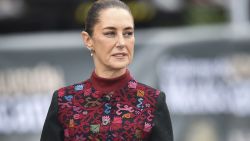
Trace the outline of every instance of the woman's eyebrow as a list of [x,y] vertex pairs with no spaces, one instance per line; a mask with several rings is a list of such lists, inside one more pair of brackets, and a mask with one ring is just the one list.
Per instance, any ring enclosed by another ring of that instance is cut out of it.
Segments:
[[133,30],[135,28],[131,27],[128,27],[124,28],[124,30]]
[[104,27],[103,29],[116,30],[116,28],[115,27],[107,26],[109,27]]
[[[118,29],[117,28],[110,26],[106,27],[105,27],[102,29],[114,30]],[[124,30],[133,30],[135,28],[128,26],[130,27],[125,27]]]

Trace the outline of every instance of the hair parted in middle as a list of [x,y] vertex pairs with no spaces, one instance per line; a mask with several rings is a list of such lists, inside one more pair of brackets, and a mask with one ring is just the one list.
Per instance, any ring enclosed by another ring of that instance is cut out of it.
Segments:
[[98,23],[100,14],[101,11],[110,8],[121,8],[127,10],[131,15],[133,19],[133,17],[130,8],[123,2],[119,0],[96,0],[91,7],[88,12],[85,22],[85,30],[91,37],[93,34],[93,30],[94,26]]

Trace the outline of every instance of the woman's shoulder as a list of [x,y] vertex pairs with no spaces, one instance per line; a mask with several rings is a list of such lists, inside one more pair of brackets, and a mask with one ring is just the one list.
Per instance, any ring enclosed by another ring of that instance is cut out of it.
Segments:
[[84,80],[86,81],[83,81],[75,83],[61,87],[57,89],[56,89],[54,93],[57,93],[58,95],[63,92],[65,95],[65,92],[71,92],[75,91],[73,92],[81,91],[89,87],[91,86],[89,85],[91,85],[89,80]]
[[155,97],[159,97],[157,96],[161,95],[165,93],[163,92],[162,91],[158,89],[143,83],[139,82],[137,82],[137,84],[136,88],[138,91],[142,91],[154,96]]
[[147,89],[155,90],[159,90],[158,89],[148,85],[144,83],[138,82],[137,83],[137,88],[143,87]]

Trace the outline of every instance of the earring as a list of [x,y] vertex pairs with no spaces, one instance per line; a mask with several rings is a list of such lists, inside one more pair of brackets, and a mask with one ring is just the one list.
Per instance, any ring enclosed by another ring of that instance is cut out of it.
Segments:
[[93,50],[91,48],[91,54],[90,54],[92,58],[93,54]]
[[90,51],[90,55],[93,56],[93,54],[94,50],[92,48],[88,47],[89,51]]

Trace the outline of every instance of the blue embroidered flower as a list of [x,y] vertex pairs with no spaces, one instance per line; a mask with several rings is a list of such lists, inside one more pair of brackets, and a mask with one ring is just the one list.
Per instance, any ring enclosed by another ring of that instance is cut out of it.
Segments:
[[111,106],[109,103],[107,103],[103,106],[105,106],[104,110],[105,114],[110,114]]
[[63,97],[69,102],[71,102],[73,98],[73,96],[72,95],[68,95]]
[[76,91],[84,90],[83,89],[84,85],[80,84],[79,84],[75,86],[74,89]]

